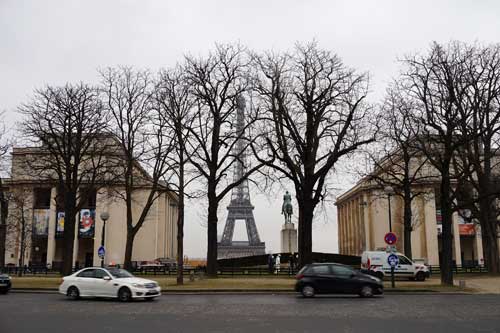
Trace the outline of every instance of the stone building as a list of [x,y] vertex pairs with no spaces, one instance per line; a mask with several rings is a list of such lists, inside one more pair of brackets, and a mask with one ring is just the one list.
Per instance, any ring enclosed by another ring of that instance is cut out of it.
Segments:
[[[362,179],[353,187],[338,197],[336,201],[338,222],[339,253],[349,255],[361,255],[363,251],[381,249],[386,247],[384,236],[389,230],[389,197],[391,201],[391,212],[392,228],[398,237],[397,250],[404,252],[403,215],[403,197],[389,194],[369,176]],[[430,265],[439,265],[441,252],[441,217],[438,197],[439,191],[439,179],[431,167],[426,165],[421,171],[435,176],[429,178],[424,182],[413,184],[412,192],[424,193],[412,200],[412,222],[413,230],[411,234],[412,253],[413,259],[421,259]],[[484,265],[483,247],[480,226],[471,219],[467,218],[468,212],[453,213],[453,261],[458,266]]]
[[[21,249],[21,244],[25,244],[24,264],[50,266],[56,269],[61,264],[64,250],[63,243],[64,219],[64,211],[57,202],[57,188],[55,183],[40,179],[33,171],[26,167],[26,160],[40,153],[40,147],[14,148],[12,154],[12,165],[11,178],[5,182],[10,195],[22,200],[9,200],[9,218],[7,234],[6,264],[18,266]],[[102,212],[109,213],[105,234],[106,264],[123,264],[125,251],[126,235],[126,203],[116,194],[124,191],[118,186],[108,185],[92,192],[77,216],[77,226],[75,232],[73,262],[76,267],[99,265],[100,261],[97,252],[101,242],[103,221],[99,217]],[[135,237],[132,261],[151,261],[160,258],[175,259],[177,254],[177,198],[174,192],[166,190],[161,193],[152,206],[141,229]],[[134,191],[133,206],[133,215],[138,217],[149,193],[150,187],[146,182]],[[24,234],[18,225],[20,221],[14,221],[18,215],[22,206],[26,220]],[[138,164],[138,172],[146,173]],[[22,242],[22,234],[26,239]]]

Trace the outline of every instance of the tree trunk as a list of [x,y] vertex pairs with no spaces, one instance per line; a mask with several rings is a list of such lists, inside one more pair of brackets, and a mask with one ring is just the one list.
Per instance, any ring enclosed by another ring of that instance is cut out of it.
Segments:
[[298,240],[299,262],[300,268],[308,264],[312,263],[312,224],[314,212],[315,204],[310,200],[299,200],[299,213]]
[[404,252],[406,257],[412,260],[412,253],[411,234],[413,230],[412,223],[412,212],[411,203],[412,201],[411,196],[411,192],[409,193],[405,190],[403,201],[404,201]]
[[[480,214],[479,218],[481,227],[481,235],[483,244],[485,260],[485,264],[490,274],[496,274],[500,273],[500,261],[497,235],[498,231],[494,203],[491,197],[485,196],[479,202]],[[485,185],[486,188],[489,185]]]
[[133,225],[132,206],[132,196],[133,188],[132,184],[133,176],[132,171],[131,173],[132,167],[130,161],[128,161],[129,164],[126,171],[125,175],[126,183],[125,188],[126,216],[127,230],[125,250],[124,261],[123,265],[126,270],[131,270],[132,262],[132,257],[133,245],[135,234]]
[[485,263],[488,270],[489,274],[495,275],[499,274],[500,270],[500,260],[498,244],[498,239],[492,235],[484,235],[483,239],[484,247]]
[[210,277],[217,277],[217,225],[218,219],[217,215],[218,203],[215,197],[215,194],[209,194],[208,207],[208,214],[207,237],[208,240],[207,245],[207,275]]
[[135,238],[135,232],[133,232],[133,230],[128,229],[127,233],[125,249],[124,266],[125,270],[131,270],[132,268],[132,258],[133,246]]
[[65,220],[63,239],[63,262],[61,270],[61,274],[64,276],[72,274],[73,266],[73,257],[76,222],[76,194],[70,192],[64,193]]
[[182,286],[183,282],[183,245],[184,230],[183,232],[184,224],[184,169],[183,152],[181,147],[179,166],[179,203],[178,208],[177,231],[177,284]]
[[440,198],[442,222],[442,259],[440,264],[441,270],[441,283],[444,285],[453,285],[453,268],[452,259],[453,255],[452,253],[453,249],[452,244],[452,204],[450,199],[451,187],[449,173],[443,171],[440,189]]

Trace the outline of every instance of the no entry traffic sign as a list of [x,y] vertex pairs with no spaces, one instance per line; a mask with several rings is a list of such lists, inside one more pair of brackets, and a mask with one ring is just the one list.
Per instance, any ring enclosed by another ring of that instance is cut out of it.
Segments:
[[397,237],[395,233],[391,232],[388,232],[384,237],[384,241],[385,239],[386,244],[391,245],[392,245],[396,244],[397,240]]

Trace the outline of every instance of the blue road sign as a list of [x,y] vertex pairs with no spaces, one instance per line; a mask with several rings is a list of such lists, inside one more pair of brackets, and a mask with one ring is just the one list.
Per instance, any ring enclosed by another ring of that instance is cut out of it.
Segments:
[[105,255],[105,248],[102,246],[100,246],[98,250],[98,255],[100,259],[103,259]]
[[397,255],[395,254],[390,254],[387,258],[387,260],[388,264],[392,267],[396,267],[398,265],[399,261],[399,259]]

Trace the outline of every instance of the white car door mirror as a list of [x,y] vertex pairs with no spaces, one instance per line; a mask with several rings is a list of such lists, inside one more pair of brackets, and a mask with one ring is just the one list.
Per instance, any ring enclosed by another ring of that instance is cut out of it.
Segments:
[[105,277],[104,275],[103,280],[108,280],[106,281],[111,280],[111,277],[107,276],[106,276]]

